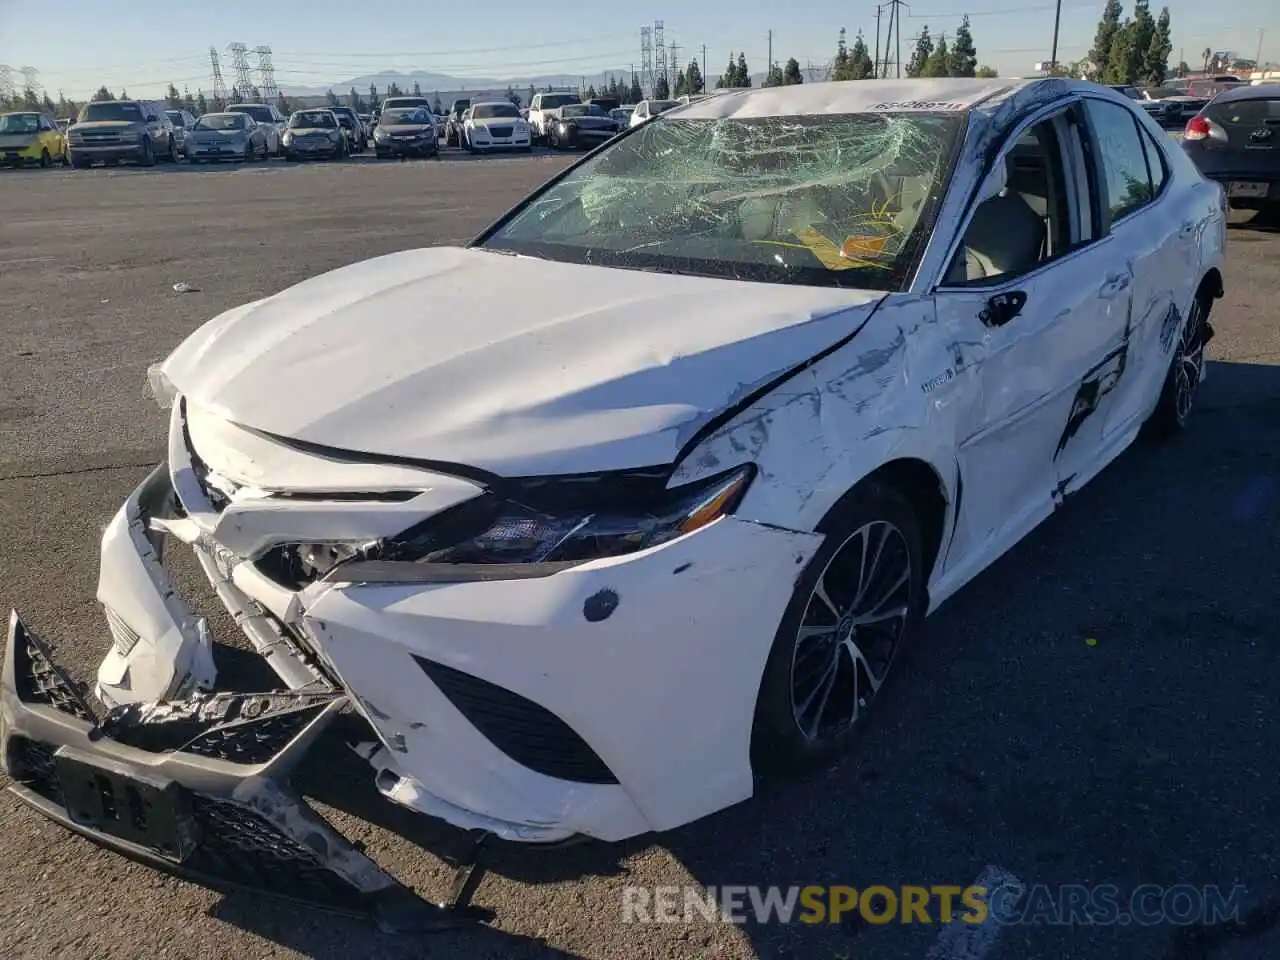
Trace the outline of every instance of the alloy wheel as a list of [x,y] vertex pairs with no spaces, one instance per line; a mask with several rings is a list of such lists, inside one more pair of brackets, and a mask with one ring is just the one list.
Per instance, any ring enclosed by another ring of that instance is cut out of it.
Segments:
[[1178,343],[1175,355],[1174,388],[1174,398],[1175,412],[1179,423],[1185,422],[1193,403],[1203,372],[1205,345],[1203,336],[1204,308],[1202,301],[1198,299],[1194,303]]
[[791,665],[791,702],[793,719],[804,738],[814,744],[832,740],[856,724],[886,679],[898,649],[914,595],[910,547],[902,531],[890,521],[880,520],[862,524],[837,548],[818,577],[804,611],[794,644]]

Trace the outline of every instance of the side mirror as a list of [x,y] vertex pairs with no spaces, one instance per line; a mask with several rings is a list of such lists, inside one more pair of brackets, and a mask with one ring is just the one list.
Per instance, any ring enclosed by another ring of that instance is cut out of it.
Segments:
[[980,204],[1000,196],[1005,190],[1008,184],[1007,169],[1004,158],[1000,157],[987,175],[983,182],[976,199],[976,204]]
[[159,122],[159,117],[154,114],[149,114],[145,116],[147,122]]

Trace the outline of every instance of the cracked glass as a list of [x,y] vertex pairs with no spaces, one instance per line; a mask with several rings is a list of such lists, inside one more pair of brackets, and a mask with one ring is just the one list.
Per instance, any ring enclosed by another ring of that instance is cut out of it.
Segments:
[[889,290],[902,290],[911,277],[950,175],[956,146],[965,122],[963,114],[912,112],[748,118],[684,119],[669,116],[636,129],[541,191],[480,243],[485,248],[548,259],[624,268],[761,281]]

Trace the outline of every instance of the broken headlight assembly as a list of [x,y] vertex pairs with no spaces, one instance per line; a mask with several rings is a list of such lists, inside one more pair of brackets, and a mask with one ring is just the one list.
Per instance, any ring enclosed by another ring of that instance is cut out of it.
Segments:
[[546,481],[528,503],[521,498],[486,495],[439,514],[361,554],[363,558],[334,566],[328,579],[361,582],[422,582],[513,578],[545,575],[585,562],[637,552],[693,532],[730,513],[739,505],[754,475],[754,465],[746,465],[705,480],[670,490],[663,489],[628,502],[573,507],[576,480]]
[[178,396],[178,390],[163,369],[164,362],[157,362],[148,367],[146,374],[145,396],[154,400],[161,409],[167,410],[172,407]]

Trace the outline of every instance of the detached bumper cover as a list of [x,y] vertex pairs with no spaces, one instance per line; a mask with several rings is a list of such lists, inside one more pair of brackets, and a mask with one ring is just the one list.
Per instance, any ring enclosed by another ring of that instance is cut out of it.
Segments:
[[71,678],[53,662],[48,648],[12,613],[0,687],[0,763],[14,781],[10,788],[23,802],[66,827],[116,851],[192,881],[218,888],[246,888],[347,913],[371,915],[388,931],[440,929],[458,925],[461,920],[446,909],[424,903],[363,855],[302,801],[288,784],[287,773],[331,719],[347,705],[342,692],[198,695],[186,701],[123,705],[97,718]]

